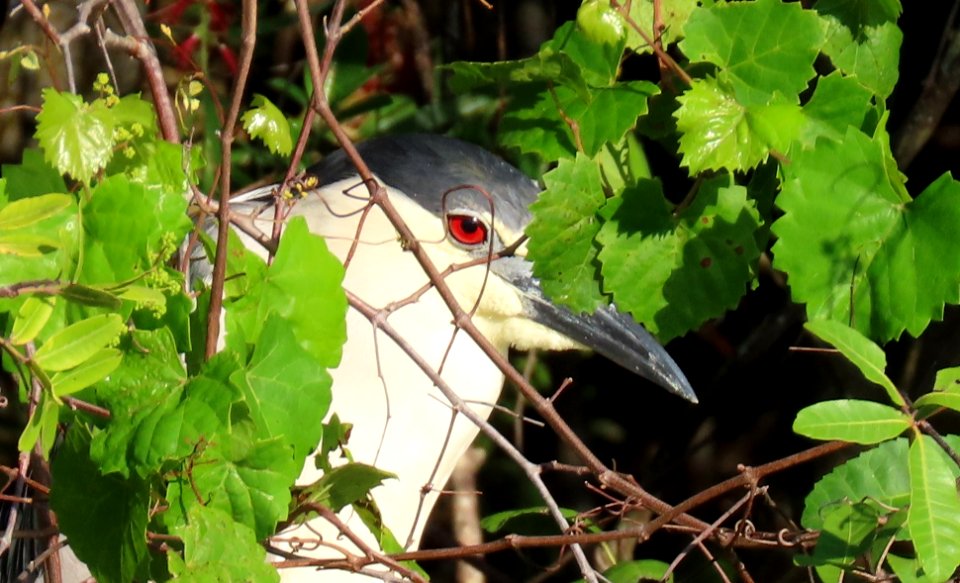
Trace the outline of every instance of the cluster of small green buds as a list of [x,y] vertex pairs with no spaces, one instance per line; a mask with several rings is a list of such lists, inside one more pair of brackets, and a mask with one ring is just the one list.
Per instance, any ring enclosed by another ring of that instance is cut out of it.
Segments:
[[96,79],[93,84],[93,89],[103,96],[104,102],[107,107],[113,107],[119,103],[119,99],[116,94],[114,87],[111,82],[109,76],[105,73],[102,72],[98,74]]

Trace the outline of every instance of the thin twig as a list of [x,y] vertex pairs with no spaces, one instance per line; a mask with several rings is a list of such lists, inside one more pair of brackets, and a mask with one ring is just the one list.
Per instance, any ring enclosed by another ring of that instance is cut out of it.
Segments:
[[226,266],[228,234],[230,223],[229,203],[231,184],[232,145],[235,138],[236,126],[243,100],[244,91],[251,67],[256,40],[257,14],[256,0],[243,0],[241,26],[241,46],[239,54],[238,72],[232,95],[231,105],[226,118],[221,137],[222,156],[221,161],[220,205],[218,209],[218,232],[212,279],[205,354],[208,359],[216,353],[220,334],[220,315],[222,311]]

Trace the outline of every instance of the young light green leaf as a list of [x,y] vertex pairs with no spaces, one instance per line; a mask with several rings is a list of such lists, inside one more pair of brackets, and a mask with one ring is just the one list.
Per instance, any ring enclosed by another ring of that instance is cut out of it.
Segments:
[[49,320],[56,304],[56,297],[35,296],[27,297],[19,310],[11,331],[10,342],[15,345],[23,345],[34,340]]
[[875,444],[896,437],[911,426],[911,418],[902,412],[887,405],[868,401],[847,399],[819,402],[805,408],[798,413],[793,425],[793,431],[814,439],[829,440],[841,440],[864,444]]
[[915,407],[929,407],[933,406],[940,407],[944,407],[956,411],[960,411],[960,394],[952,393],[942,393],[937,392],[925,394],[915,401]]
[[281,111],[268,99],[262,95],[256,94],[253,99],[253,107],[245,112],[242,117],[243,127],[251,136],[262,140],[272,152],[285,156],[289,155],[292,149],[292,140],[289,123]]
[[25,69],[33,71],[38,70],[40,66],[39,59],[35,51],[31,50],[27,50],[20,58],[20,65]]
[[28,258],[40,257],[56,250],[59,246],[59,241],[46,236],[20,232],[11,232],[4,234],[0,234],[0,255],[5,254]]
[[525,230],[529,237],[528,256],[534,263],[534,274],[540,280],[544,293],[552,299],[568,306],[575,312],[591,312],[600,306],[609,303],[601,292],[598,284],[599,266],[594,238],[601,228],[596,213],[605,201],[599,168],[596,162],[579,154],[575,160],[561,160],[556,168],[544,176],[546,190],[531,207],[534,218]]
[[113,348],[106,348],[99,351],[75,368],[54,374],[51,378],[53,393],[56,397],[63,397],[79,391],[105,378],[118,367],[123,357],[122,353],[118,350]]
[[930,436],[921,435],[910,445],[909,464],[911,499],[907,523],[919,561],[926,575],[937,581],[944,581],[953,574],[960,562],[960,501],[955,482],[957,466]]
[[63,371],[77,366],[86,361],[102,349],[116,340],[126,329],[126,324],[120,316],[115,314],[104,314],[95,316],[75,323],[56,333],[44,342],[32,359],[41,367],[49,371]]
[[70,195],[57,193],[53,193],[40,196],[24,198],[11,202],[0,209],[0,230],[9,230],[22,228],[31,225],[56,214],[65,209],[74,203],[74,197]]
[[674,114],[680,134],[680,151],[683,155],[682,164],[688,167],[693,174],[712,169],[749,170],[766,159],[772,151],[786,152],[792,141],[798,137],[805,123],[800,106],[779,96],[761,104],[744,105],[730,92],[724,89],[714,79],[694,80],[691,88],[677,98],[681,106]]
[[865,378],[883,387],[891,401],[899,406],[904,404],[903,398],[893,383],[885,373],[886,363],[886,358],[882,349],[856,330],[834,320],[812,320],[804,324],[807,330],[835,347],[862,372]]
[[144,286],[136,285],[127,285],[118,292],[119,297],[125,300],[134,302],[139,307],[145,307],[153,309],[164,309],[166,302],[166,298],[160,290]]
[[960,411],[960,367],[953,367],[938,371],[934,385],[934,391],[923,395],[914,402],[916,408],[933,406],[944,407],[951,409],[955,411]]
[[939,370],[936,374],[934,385],[934,390],[955,393],[960,393],[960,367],[951,367]]
[[20,452],[30,452],[39,441],[41,445],[41,449],[45,458],[49,458],[49,453],[54,444],[56,436],[56,429],[59,419],[59,404],[54,400],[44,393],[41,397],[39,406],[35,409],[26,426],[22,432],[18,441],[18,448]]
[[79,182],[88,182],[98,171],[106,166],[113,154],[113,128],[108,115],[99,115],[92,106],[85,104],[80,96],[48,88],[43,90],[43,107],[37,118],[38,122],[36,136],[47,161],[64,174],[69,174]]
[[663,341],[676,337],[735,306],[745,292],[759,253],[754,234],[759,226],[759,215],[744,187],[732,185],[729,175],[703,181],[692,203],[675,215],[662,194],[659,181],[639,180],[636,186],[625,190],[620,197],[611,198],[600,212],[605,221],[596,238],[603,247],[599,254],[602,268],[604,290],[612,294],[618,307],[629,312]]
[[788,103],[795,103],[795,98],[815,74],[812,64],[820,49],[822,33],[817,14],[796,3],[785,3],[778,0],[759,0],[755,2],[717,3],[694,10],[684,27],[685,37],[680,44],[681,50],[693,61],[706,61],[719,66],[718,80],[732,87],[738,101],[749,106],[769,103],[772,96],[777,93],[785,96]]

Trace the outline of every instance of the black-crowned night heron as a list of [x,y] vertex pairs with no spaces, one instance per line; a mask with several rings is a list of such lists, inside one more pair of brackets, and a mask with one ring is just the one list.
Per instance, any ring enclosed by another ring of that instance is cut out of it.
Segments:
[[[474,263],[445,277],[462,307],[476,307],[472,320],[502,354],[510,348],[557,350],[591,348],[646,378],[691,401],[697,400],[685,377],[663,348],[637,323],[611,306],[590,315],[577,315],[544,297],[521,244],[512,255],[485,260],[520,240],[531,217],[528,207],[540,192],[536,184],[508,163],[477,146],[440,136],[410,135],[373,139],[358,146],[362,158],[388,190],[391,201],[438,268]],[[356,310],[347,314],[347,340],[339,367],[334,372],[332,412],[354,426],[348,445],[355,461],[374,465],[398,476],[372,491],[386,524],[401,543],[417,548],[428,515],[453,468],[479,431],[463,414],[454,417],[449,403],[412,359]],[[346,271],[344,287],[371,306],[383,308],[408,299],[429,281],[414,257],[404,250],[392,225],[380,209],[374,206],[358,230],[366,193],[351,162],[341,150],[309,170],[320,184],[292,208],[292,216],[303,215],[312,231],[325,237],[329,248],[343,261],[356,239],[358,243]],[[389,323],[480,416],[488,417],[501,392],[504,376],[466,333],[457,333],[450,312],[434,288],[391,313]],[[333,546],[298,545],[291,542],[323,540],[356,553],[356,549],[321,517],[277,535],[273,545],[309,557],[342,558]],[[265,233],[272,231],[273,185],[244,195],[233,202],[235,212],[253,215]],[[373,580],[356,573],[298,568],[280,571],[283,581],[344,581]],[[340,514],[350,528],[376,549],[376,540],[349,509]],[[307,484],[320,477],[311,458],[306,464],[298,483]],[[267,252],[251,238],[241,235],[247,247],[265,256]],[[421,497],[429,481],[431,490]]]
[[[439,269],[475,262],[473,266],[453,272],[445,280],[464,308],[476,307],[472,320],[502,354],[510,348],[559,350],[590,348],[679,395],[695,402],[695,396],[685,377],[663,348],[637,323],[611,306],[590,315],[577,315],[544,297],[521,244],[513,255],[483,261],[519,240],[532,217],[528,209],[541,189],[513,166],[479,147],[450,138],[427,135],[407,135],[372,139],[359,145],[359,154],[388,191],[391,201]],[[461,414],[453,422],[451,406],[421,369],[394,343],[355,310],[347,314],[348,339],[334,376],[332,411],[354,426],[348,446],[356,461],[368,463],[398,475],[373,491],[384,521],[401,543],[417,547],[429,512],[457,462],[479,432],[477,427]],[[319,179],[319,186],[293,208],[292,215],[303,215],[312,231],[325,237],[329,247],[342,261],[358,239],[344,279],[344,287],[373,307],[382,308],[407,299],[429,282],[413,255],[404,250],[390,221],[375,206],[358,229],[367,194],[353,165],[341,150],[308,171]],[[457,333],[450,312],[434,288],[392,313],[388,321],[467,403],[486,418],[501,393],[504,377],[466,333]],[[270,232],[273,201],[270,186],[242,198],[234,207],[239,212],[255,210],[264,232]],[[319,519],[279,535],[278,540],[294,538],[335,540],[336,531]],[[350,574],[297,569],[282,571],[283,579],[332,581]],[[343,514],[351,528],[376,546],[367,529],[346,510]],[[308,483],[320,476],[309,459],[299,482]],[[337,557],[338,553],[322,546],[310,556]],[[259,245],[247,237],[246,245],[263,253]],[[432,488],[421,503],[423,487],[430,481]],[[350,547],[341,537],[336,543]]]

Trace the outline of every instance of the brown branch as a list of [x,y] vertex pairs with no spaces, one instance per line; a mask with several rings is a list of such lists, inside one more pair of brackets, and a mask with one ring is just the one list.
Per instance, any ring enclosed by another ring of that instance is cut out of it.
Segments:
[[425,579],[418,573],[402,565],[397,561],[389,556],[374,550],[368,545],[341,520],[337,514],[325,506],[311,503],[305,506],[318,513],[323,518],[332,524],[354,544],[359,550],[365,554],[368,561],[383,564],[408,579],[418,583],[426,583]]
[[156,50],[147,33],[138,8],[134,0],[117,0],[113,5],[127,36],[121,36],[108,29],[103,34],[104,46],[121,48],[140,61],[143,67],[153,100],[162,136],[166,141],[179,144],[179,133],[175,115]]
[[629,26],[634,29],[651,48],[661,64],[661,70],[665,66],[671,70],[688,86],[692,85],[692,79],[669,54],[665,52],[658,42],[649,36],[630,15],[624,4],[617,0],[610,0],[611,7],[618,10]]
[[56,30],[50,25],[49,20],[45,17],[40,9],[36,5],[33,0],[22,0],[22,4],[27,12],[53,44],[58,46],[62,43],[60,37]]
[[894,153],[901,169],[906,169],[920,152],[938,127],[943,116],[960,88],[960,30],[956,22],[958,6],[955,2],[943,33],[938,53],[923,84],[923,91],[911,109],[897,136]]
[[111,413],[108,409],[68,396],[66,397],[61,397],[64,403],[72,409],[81,411],[106,419],[111,418]]
[[221,139],[222,154],[221,165],[220,204],[218,211],[218,233],[211,287],[211,297],[207,325],[208,325],[205,354],[208,359],[216,353],[220,332],[220,315],[222,311],[226,266],[226,260],[229,225],[229,205],[231,181],[232,146],[236,131],[236,125],[243,100],[243,96],[252,61],[256,41],[257,13],[256,0],[242,0],[241,42],[238,71],[230,107],[223,129]]

